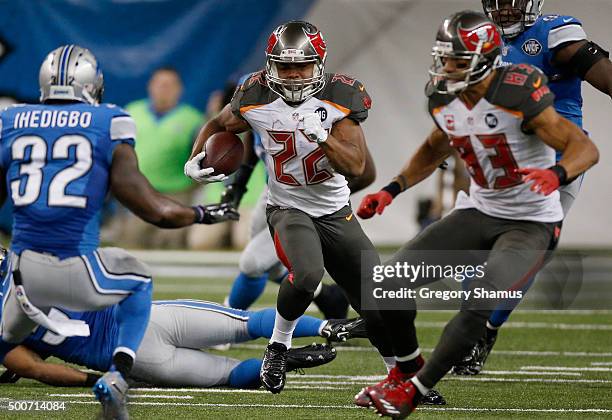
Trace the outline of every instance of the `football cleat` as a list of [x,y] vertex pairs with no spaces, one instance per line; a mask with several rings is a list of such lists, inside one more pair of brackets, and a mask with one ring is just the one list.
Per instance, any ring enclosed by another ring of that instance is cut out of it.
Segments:
[[485,335],[477,342],[468,355],[464,358],[452,368],[452,373],[459,375],[476,375],[481,372],[488,357],[496,341],[497,335],[497,330],[492,330],[487,328]]
[[311,345],[298,348],[293,348],[289,350],[287,355],[286,370],[288,371],[292,371],[305,368],[311,368],[326,364],[334,360],[337,354],[335,349],[331,345],[314,343]]
[[322,313],[326,319],[335,319],[346,318],[348,313],[349,303],[342,289],[338,285],[332,284],[334,285],[323,284],[319,295],[312,300]]
[[103,375],[95,384],[92,389],[95,397],[102,405],[102,418],[106,420],[129,420],[129,415],[127,409],[127,398],[128,384],[119,372],[115,371],[110,371]]
[[409,416],[421,402],[422,395],[410,380],[409,380],[392,387],[388,387],[381,389],[373,389],[369,392],[372,403],[377,413],[381,416],[389,416],[395,419],[403,419]]
[[282,391],[286,383],[286,371],[288,354],[289,352],[284,344],[275,342],[268,345],[265,351],[260,372],[260,380],[265,389],[266,389],[274,394],[279,393]]
[[368,338],[364,318],[354,318],[352,319],[328,319],[325,326],[321,329],[321,336],[327,339],[331,342],[344,342],[353,338]]
[[370,396],[370,391],[375,390],[381,391],[386,388],[395,386],[405,380],[407,380],[413,375],[407,375],[401,372],[397,366],[396,366],[390,370],[387,377],[377,384],[365,387],[354,397],[354,402],[357,406],[364,407],[370,407],[372,402]]

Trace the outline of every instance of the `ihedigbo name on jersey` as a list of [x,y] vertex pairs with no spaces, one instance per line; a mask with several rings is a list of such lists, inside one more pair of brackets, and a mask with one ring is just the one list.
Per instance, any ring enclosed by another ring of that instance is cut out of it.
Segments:
[[372,292],[375,299],[416,299],[417,297],[430,300],[436,299],[445,301],[462,299],[466,301],[472,297],[475,299],[522,299],[524,293],[520,290],[505,290],[501,291],[493,290],[489,290],[482,288],[475,288],[471,290],[433,290],[425,287],[418,290],[407,288],[401,288],[397,290],[385,290],[382,288],[375,288]]
[[17,112],[14,119],[14,129],[25,128],[47,128],[78,127],[86,128],[90,126],[92,117],[91,112],[72,111],[62,110],[32,110],[34,111]]

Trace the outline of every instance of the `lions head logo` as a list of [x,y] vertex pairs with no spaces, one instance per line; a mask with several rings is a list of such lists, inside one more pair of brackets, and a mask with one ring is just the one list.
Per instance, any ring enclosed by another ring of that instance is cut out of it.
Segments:
[[482,44],[480,52],[485,54],[501,46],[501,37],[499,32],[493,24],[489,23],[473,28],[463,28],[459,25],[458,30],[461,41],[468,51],[476,51],[479,45]]
[[536,56],[541,52],[542,48],[542,46],[538,40],[534,39],[530,39],[526,41],[525,41],[522,46],[522,51],[531,56]]

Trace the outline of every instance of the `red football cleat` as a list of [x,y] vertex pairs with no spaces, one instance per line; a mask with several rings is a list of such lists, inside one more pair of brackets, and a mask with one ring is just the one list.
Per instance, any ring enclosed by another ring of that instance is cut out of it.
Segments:
[[376,390],[381,391],[381,390],[391,386],[394,386],[408,379],[413,375],[405,374],[399,370],[400,369],[396,366],[390,370],[388,376],[380,382],[374,385],[368,386],[364,388],[356,395],[354,399],[354,403],[358,406],[367,408],[371,405],[371,401],[369,393],[372,390]]
[[392,417],[394,419],[403,419],[409,416],[416,408],[420,403],[422,399],[422,395],[410,380],[400,383],[395,386],[385,388],[379,390],[373,389],[369,392],[371,401],[376,410],[379,415]]

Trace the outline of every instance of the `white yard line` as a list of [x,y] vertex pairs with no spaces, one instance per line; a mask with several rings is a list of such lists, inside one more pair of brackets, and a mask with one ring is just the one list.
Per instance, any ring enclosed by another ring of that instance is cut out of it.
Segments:
[[[155,406],[160,406],[164,405],[169,406],[202,407],[237,408],[280,408],[284,409],[288,408],[307,409],[361,409],[353,405],[308,405],[286,404],[236,404],[230,403],[226,404],[208,403],[186,403],[154,402],[132,402],[131,405]],[[612,409],[562,409],[512,408],[479,408],[447,407],[441,408],[424,406],[419,408],[419,410],[428,411],[444,411],[467,412],[523,412],[546,413],[563,413],[567,412],[580,413],[612,413]],[[95,405],[100,403],[93,401],[68,401],[66,403]]]
[[554,371],[574,371],[583,372],[581,371],[590,372],[612,372],[612,368],[602,367],[576,367],[554,366],[522,366],[521,369],[527,371],[535,370]]
[[591,365],[594,366],[612,366],[612,362],[591,362]]
[[[550,351],[511,350],[501,350],[495,349],[494,353],[499,355],[522,356],[554,356],[577,357],[612,357],[612,352],[604,352],[600,353],[592,352],[572,352]],[[375,352],[376,348],[369,346],[339,346],[335,348],[339,351],[358,352]],[[266,348],[266,345],[260,344],[236,344],[231,347],[236,348],[262,350]],[[422,348],[421,350],[428,353],[434,350],[431,348]]]
[[[135,394],[130,393],[130,398],[136,398],[159,399],[192,399],[195,397],[188,395],[177,395],[155,394],[139,394],[133,395]],[[78,393],[72,394],[48,394],[49,397],[63,397],[86,398],[92,398],[94,394],[88,393]]]

